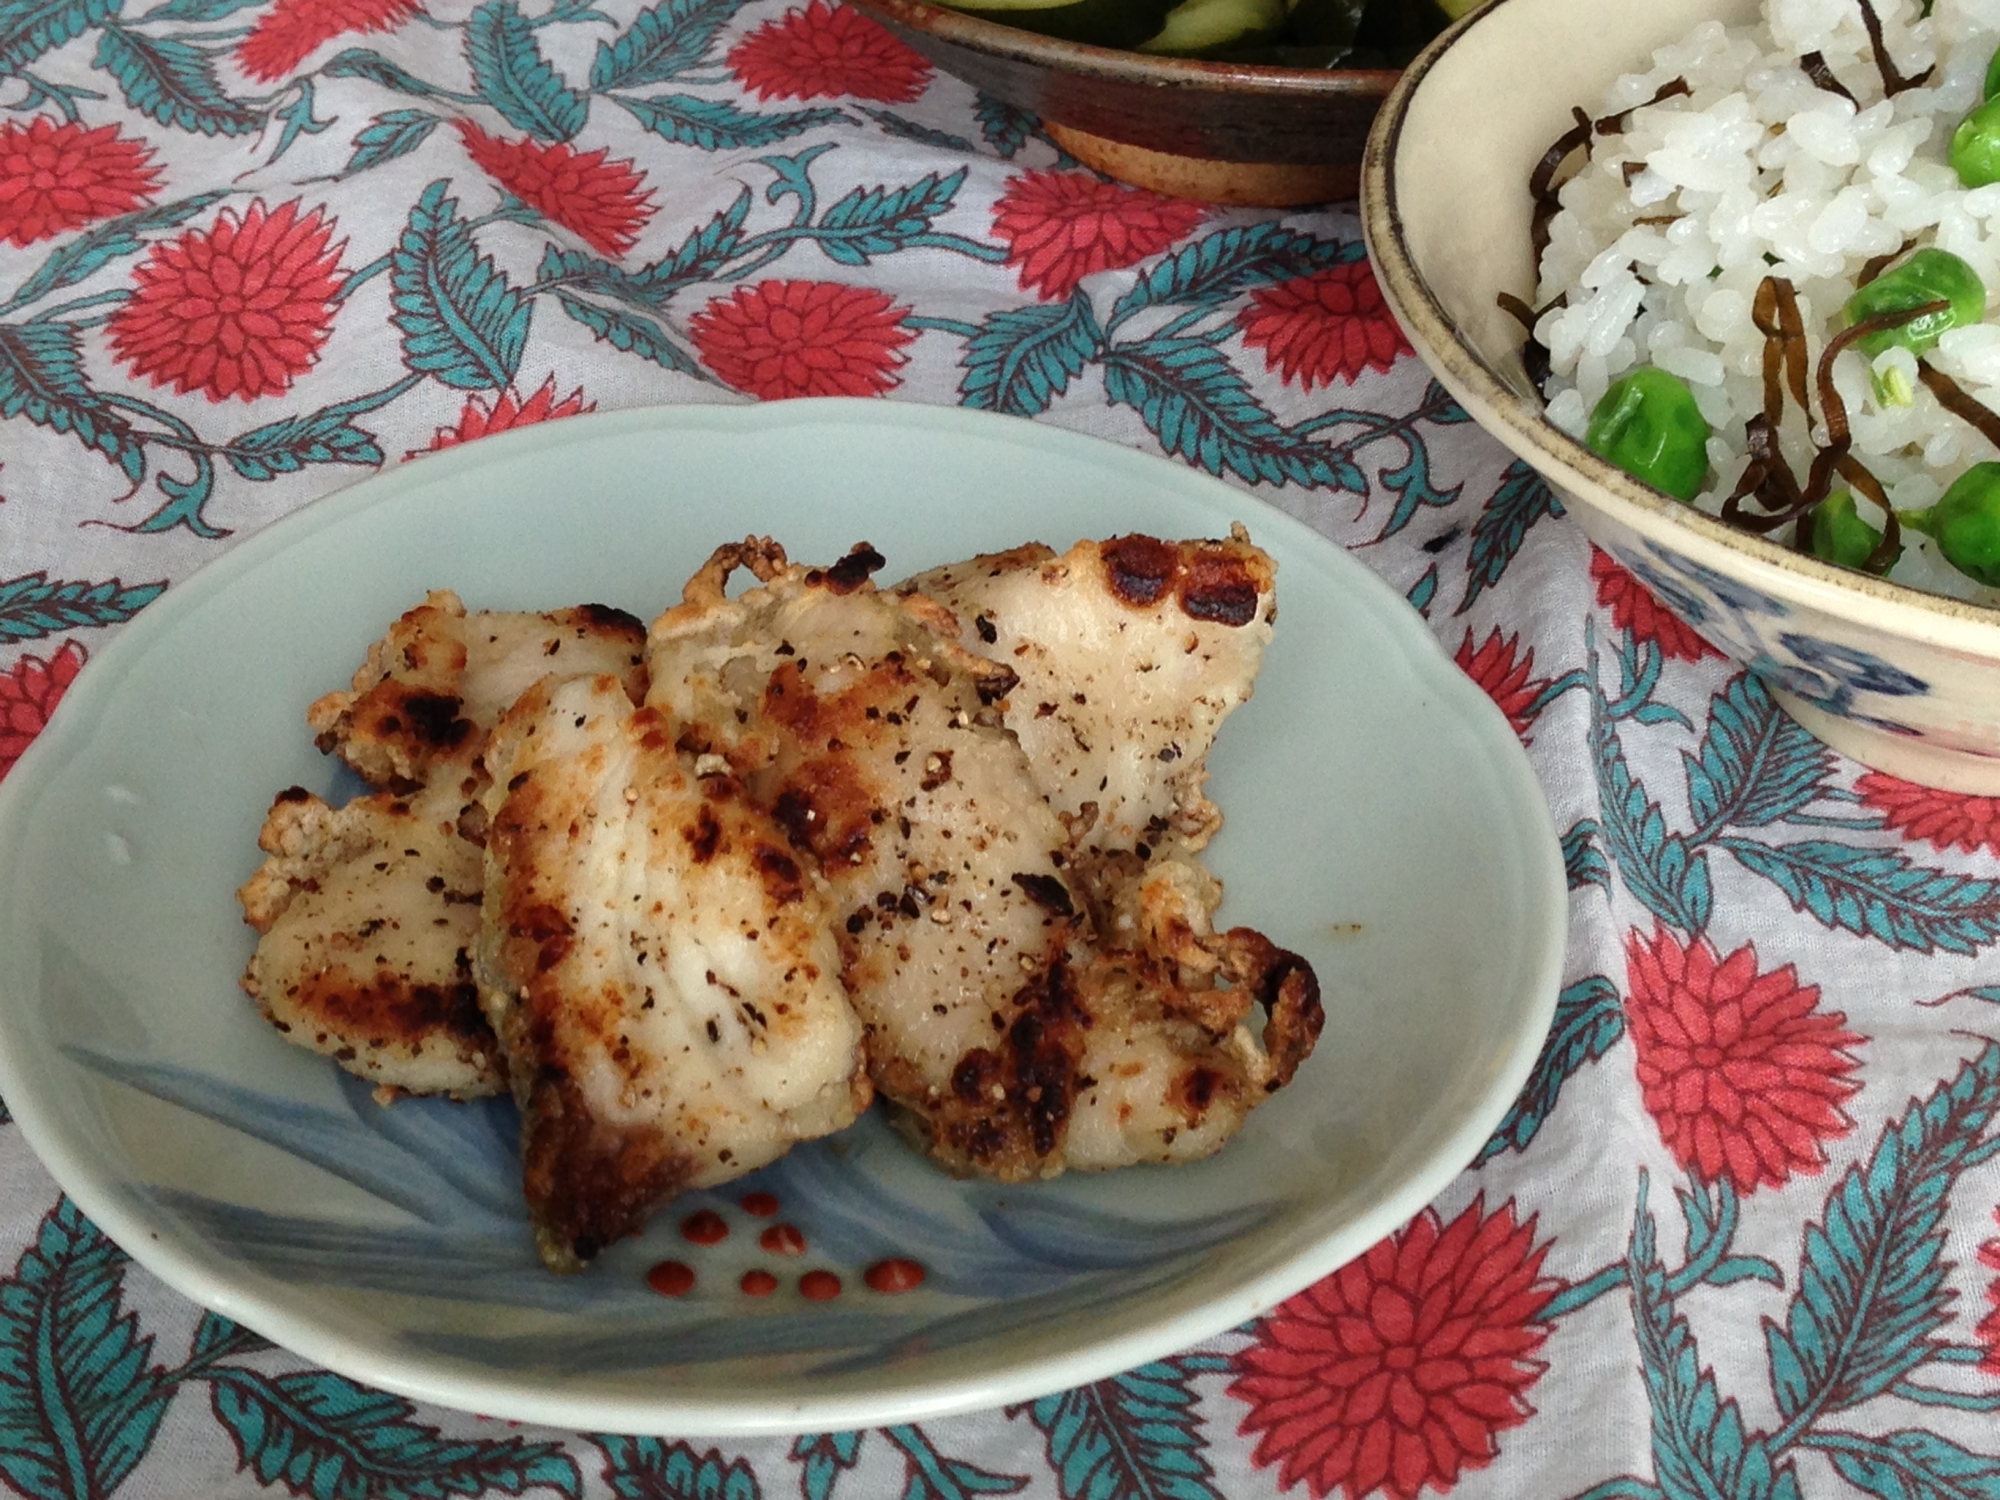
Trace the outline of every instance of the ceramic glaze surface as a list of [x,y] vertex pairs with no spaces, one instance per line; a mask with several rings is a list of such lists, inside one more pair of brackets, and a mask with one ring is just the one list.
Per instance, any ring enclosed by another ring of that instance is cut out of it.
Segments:
[[[1471,1160],[1519,1091],[1553,1015],[1567,911],[1562,859],[1535,781],[1508,724],[1392,591],[1323,538],[1219,483],[1171,463],[1007,418],[868,402],[823,401],[584,417],[496,437],[377,477],[270,527],[164,597],[95,661],[0,791],[0,1093],[66,1192],[131,1254],[182,1292],[325,1365],[388,1388],[485,1413],[598,1431],[704,1433],[869,1426],[1016,1400],[1110,1374],[1235,1325],[1331,1270],[1405,1221]],[[878,1116],[713,1193],[689,1194],[579,1277],[553,1277],[537,1263],[519,1203],[512,1108],[407,1099],[386,1108],[324,1059],[285,1045],[235,986],[252,944],[231,893],[256,864],[255,833],[272,792],[293,783],[336,798],[348,789],[305,732],[305,704],[345,678],[386,622],[432,587],[455,588],[472,608],[545,608],[592,599],[650,616],[719,540],[769,532],[801,559],[835,557],[865,538],[887,553],[892,576],[1036,537],[1223,534],[1236,519],[1279,561],[1280,625],[1254,698],[1224,730],[1209,789],[1229,817],[1210,860],[1229,888],[1223,920],[1252,922],[1317,966],[1329,1017],[1317,1055],[1218,1158],[1174,1171],[1146,1169],[1011,1188],[949,1179],[906,1150]]]

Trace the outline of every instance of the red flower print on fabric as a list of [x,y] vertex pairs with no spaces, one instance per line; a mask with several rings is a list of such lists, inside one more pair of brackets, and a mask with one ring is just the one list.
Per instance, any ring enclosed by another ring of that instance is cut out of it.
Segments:
[[1970,853],[1983,849],[2000,855],[2000,798],[1958,794],[1919,786],[1882,773],[1870,772],[1860,777],[1854,787],[1864,804],[1880,813],[1885,824],[1908,838],[1925,840],[1938,850],[1954,848]]
[[318,208],[302,215],[298,199],[268,211],[260,199],[241,218],[226,208],[208,230],[193,230],[155,247],[134,273],[134,291],[109,322],[113,356],[138,375],[183,394],[201,390],[213,402],[279,395],[314,365],[331,329],[340,285],[339,260],[346,243],[330,244],[334,226]]
[[466,399],[455,427],[437,429],[428,447],[407,453],[406,457],[414,458],[423,453],[440,451],[498,432],[580,414],[595,409],[595,403],[587,402],[580,387],[558,401],[555,395],[555,381],[552,373],[525,401],[517,400],[510,390],[500,393],[489,408],[476,396]]
[[343,34],[379,33],[394,30],[421,12],[416,0],[279,0],[260,18],[236,49],[236,61],[248,76],[267,83],[287,77],[320,45]]
[[1819,987],[1800,984],[1794,965],[1760,974],[1753,944],[1723,957],[1703,938],[1684,947],[1670,932],[1658,928],[1650,939],[1636,930],[1627,936],[1627,1017],[1637,1053],[1636,1072],[1643,1099],[1675,1161],[1710,1182],[1729,1181],[1740,1194],[1818,1172],[1827,1162],[1823,1144],[1853,1128],[1840,1103],[1858,1090],[1850,1048],[1864,1039],[1844,1029],[1844,1014],[1819,1011]]
[[68,232],[89,223],[140,208],[156,194],[162,169],[153,164],[151,149],[141,142],[121,138],[116,124],[89,129],[76,122],[58,124],[41,116],[28,121],[0,124],[0,239],[18,248]]
[[488,135],[469,121],[456,121],[456,125],[467,151],[477,165],[509,192],[554,223],[574,233],[602,255],[615,258],[628,252],[657,210],[652,193],[641,191],[646,180],[630,159],[607,160],[608,148],[583,153],[563,144],[540,145],[531,140],[508,141]]
[[1705,656],[1720,656],[1702,637],[1669,611],[1639,580],[1602,550],[1592,547],[1589,573],[1596,585],[1596,602],[1610,610],[1613,623],[1639,641],[1655,645],[1666,658],[1694,662]]
[[1315,1498],[1342,1489],[1353,1500],[1384,1489],[1398,1500],[1412,1500],[1426,1484],[1448,1491],[1464,1471],[1484,1467],[1499,1453],[1495,1435],[1533,1415],[1525,1396],[1547,1366],[1533,1357],[1552,1329],[1541,1315],[1561,1284],[1539,1274],[1548,1245],[1534,1245],[1535,1221],[1517,1222],[1511,1201],[1489,1215],[1478,1198],[1447,1225],[1432,1208],[1340,1270],[1287,1301],[1254,1329],[1255,1342],[1239,1354],[1230,1394],[1250,1405],[1239,1431],[1261,1433],[1252,1460],[1261,1467],[1277,1463],[1282,1489],[1304,1482]]
[[1534,654],[1532,647],[1521,653],[1518,635],[1503,638],[1495,627],[1475,651],[1472,632],[1468,629],[1454,657],[1456,663],[1502,709],[1517,737],[1525,738],[1537,712],[1536,700],[1549,685],[1549,678],[1533,678]]
[[742,84],[762,100],[852,97],[890,103],[908,103],[922,94],[932,75],[931,64],[873,20],[850,7],[813,0],[805,9],[791,11],[742,38],[727,55],[726,63]]
[[[1997,1273],[1985,1291],[1990,1310],[1977,1326],[1976,1335],[1985,1349],[1979,1368],[1986,1373],[2000,1375],[2000,1237],[1982,1243],[1978,1252],[1979,1264]],[[2000,1209],[1996,1209],[1994,1215],[1996,1223],[2000,1223]]]
[[690,337],[709,368],[729,387],[766,400],[805,396],[878,395],[901,383],[894,371],[907,362],[900,350],[916,338],[900,321],[910,312],[877,289],[829,282],[772,280],[737,289],[730,297],[715,299],[689,319]]
[[1162,250],[1197,226],[1208,211],[1201,205],[1106,181],[1090,173],[1041,170],[1019,173],[1011,179],[992,211],[994,232],[1007,242],[1007,264],[1019,267],[1017,284],[1047,300],[1066,299],[1084,277],[1101,271],[1128,267]]
[[49,659],[28,656],[18,659],[9,671],[0,676],[0,780],[5,776],[46,724],[55,707],[85,661],[87,652],[75,642],[67,642]]
[[1385,304],[1368,261],[1356,260],[1257,290],[1237,318],[1246,345],[1265,351],[1265,369],[1278,371],[1286,384],[1300,383],[1307,389],[1340,381],[1350,383],[1365,370],[1387,372],[1399,357],[1413,351]]

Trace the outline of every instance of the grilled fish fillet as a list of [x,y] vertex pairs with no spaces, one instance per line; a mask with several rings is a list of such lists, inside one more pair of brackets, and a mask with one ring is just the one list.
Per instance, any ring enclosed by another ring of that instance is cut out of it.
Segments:
[[[791,565],[776,544],[755,538],[719,550],[650,631],[648,702],[669,714],[684,748],[730,766],[822,868],[839,910],[844,980],[868,1031],[869,1068],[878,1089],[903,1109],[925,1147],[948,1167],[1012,1181],[1145,1160],[1182,1160],[1211,1152],[1310,1049],[1319,1007],[1309,968],[1265,943],[1193,944],[1188,966],[1161,952],[1104,946],[1067,870],[1071,834],[1045,798],[1036,766],[1001,718],[1016,672],[962,648],[955,616],[921,593],[879,593],[867,579],[882,559],[865,547],[825,570]],[[1282,1008],[1260,1041],[1242,1021],[1259,998]],[[736,568],[749,568],[762,584],[732,601],[724,588]]]
[[499,1048],[479,1009],[470,956],[477,939],[482,871],[479,850],[391,793],[360,796],[337,810],[296,786],[276,798],[258,839],[268,858],[238,893],[247,921],[261,936],[241,982],[266,1017],[292,1042],[332,1057],[356,1076],[403,1091],[469,1097],[498,1093],[505,1084]]
[[1020,739],[1044,796],[1077,832],[1078,855],[1152,849],[1169,836],[1191,851],[1204,845],[1221,822],[1220,814],[1203,793],[1207,756],[1223,719],[1249,697],[1275,620],[1274,564],[1238,530],[1228,541],[1164,541],[1141,535],[1078,543],[1061,557],[1038,543],[917,574],[899,589],[935,599],[955,615],[962,647],[1009,666],[1020,680],[1006,703],[1004,722]]
[[440,589],[400,617],[368,651],[348,690],[326,694],[309,706],[306,719],[322,752],[337,754],[372,787],[407,792],[422,789],[427,804],[442,809],[455,799],[460,810],[478,807],[484,780],[479,759],[487,735],[520,694],[544,676],[618,675],[635,703],[644,695],[644,623],[622,611],[594,604],[544,613],[467,611],[456,594]]
[[482,885],[483,751],[489,731],[520,691],[550,672],[615,672],[634,700],[643,692],[643,626],[635,618],[597,605],[547,613],[467,612],[455,595],[439,590],[404,615],[370,648],[348,691],[327,694],[306,715],[322,750],[336,752],[378,790],[336,810],[297,787],[278,794],[258,839],[268,858],[237,894],[260,940],[241,982],[280,1031],[386,1089],[469,1097],[502,1092],[506,1082],[496,1043],[479,1015],[467,953],[475,943]]
[[778,828],[720,765],[701,768],[676,748],[658,709],[634,709],[616,676],[538,683],[510,708],[490,741],[484,918],[476,963],[482,1005],[503,1046],[521,1113],[524,1193],[543,1259],[555,1270],[574,1270],[681,1189],[717,1185],[774,1159],[792,1144],[845,1127],[870,1100],[859,1025],[843,993],[828,892]]

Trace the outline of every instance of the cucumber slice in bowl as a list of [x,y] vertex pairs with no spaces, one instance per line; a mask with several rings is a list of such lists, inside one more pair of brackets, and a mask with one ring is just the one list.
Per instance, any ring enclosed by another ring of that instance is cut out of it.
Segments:
[[1205,58],[1225,49],[1260,46],[1278,39],[1288,18],[1285,0],[1184,0],[1167,13],[1159,31],[1138,45],[1137,50],[1158,55]]
[[1131,51],[1159,31],[1175,0],[934,0],[942,6],[991,21],[1067,41]]

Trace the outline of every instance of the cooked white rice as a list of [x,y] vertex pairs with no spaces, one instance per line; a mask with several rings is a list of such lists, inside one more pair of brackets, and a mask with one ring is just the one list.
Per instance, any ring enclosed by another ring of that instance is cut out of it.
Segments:
[[[1535,331],[1550,352],[1549,417],[1578,437],[1607,385],[1626,370],[1651,362],[1687,381],[1711,427],[1712,486],[1695,503],[1716,511],[1745,466],[1744,421],[1762,410],[1763,337],[1752,323],[1751,303],[1762,278],[1773,273],[1794,283],[1813,367],[1867,261],[1915,245],[1934,245],[1966,259],[1989,288],[1989,322],[1947,332],[1926,360],[1996,411],[2000,404],[2000,184],[1967,191],[1945,159],[1957,123],[1980,102],[1984,73],[2000,39],[2000,0],[1938,0],[1927,18],[1915,0],[1876,0],[1886,51],[1904,77],[1936,64],[1928,83],[1887,98],[1856,0],[1767,0],[1762,23],[1738,29],[1705,22],[1681,43],[1656,52],[1651,71],[1620,77],[1592,112],[1596,117],[1633,109],[1624,133],[1594,138],[1589,163],[1561,189],[1535,305],[1545,306],[1566,291],[1569,305],[1544,314]],[[1835,362],[1834,381],[1847,406],[1855,452],[1903,510],[1929,505],[1964,467],[2000,452],[1919,386],[1911,406],[1882,406],[1874,399],[1866,356],[1850,348]],[[1941,561],[1925,539],[1905,530],[1906,555],[1892,576],[1920,587],[2000,604],[2000,590],[1983,589]],[[1803,421],[1789,401],[1783,448],[1802,479],[1813,452]],[[1816,50],[1861,108],[1811,82],[1798,60]],[[1677,77],[1692,93],[1635,110]],[[1876,364],[1901,363],[1914,385],[1914,363],[1907,351],[1890,350]]]

